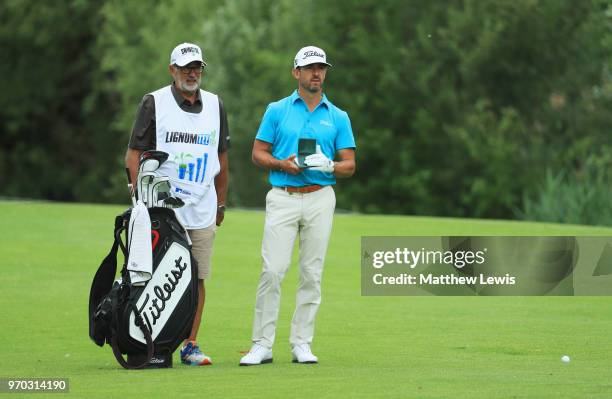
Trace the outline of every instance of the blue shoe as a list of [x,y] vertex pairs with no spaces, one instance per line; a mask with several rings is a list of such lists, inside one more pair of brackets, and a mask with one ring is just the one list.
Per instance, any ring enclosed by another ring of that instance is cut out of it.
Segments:
[[212,365],[211,358],[203,353],[198,346],[195,341],[189,341],[180,351],[181,362],[188,365],[198,366],[203,365]]

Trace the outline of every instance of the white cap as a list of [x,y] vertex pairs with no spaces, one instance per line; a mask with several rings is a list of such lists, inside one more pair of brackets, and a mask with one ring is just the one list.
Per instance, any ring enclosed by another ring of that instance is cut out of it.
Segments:
[[294,68],[302,67],[308,65],[318,63],[325,64],[330,67],[333,66],[326,61],[326,53],[320,48],[313,46],[308,46],[299,50],[295,57],[294,62]]
[[191,43],[182,43],[175,47],[171,54],[170,65],[184,66],[192,62],[197,61],[202,63],[203,66],[208,65],[204,61],[202,56],[202,52],[199,46]]

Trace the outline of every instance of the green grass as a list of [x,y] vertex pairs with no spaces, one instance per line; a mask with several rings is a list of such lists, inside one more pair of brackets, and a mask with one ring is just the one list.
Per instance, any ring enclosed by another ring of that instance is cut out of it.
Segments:
[[[297,269],[293,264],[285,280],[273,364],[247,368],[237,366],[241,351],[248,350],[256,285],[260,271],[259,251],[263,225],[263,212],[228,211],[225,224],[218,232],[213,261],[213,279],[207,283],[208,294],[200,342],[215,364],[210,367],[187,367],[179,364],[175,353],[175,368],[163,370],[125,371],[115,362],[110,347],[98,348],[88,338],[87,305],[91,278],[111,244],[114,216],[124,209],[117,206],[52,204],[48,203],[0,202],[5,237],[0,241],[2,275],[0,293],[2,357],[0,363],[0,377],[66,377],[70,379],[70,397],[105,398],[127,397],[274,398],[608,398],[612,396],[611,360],[612,348],[612,299],[608,297],[361,297],[360,292],[360,236],[372,235],[612,235],[612,229],[581,226],[416,217],[337,215],[323,279],[323,302],[318,316],[314,350],[321,360],[317,366],[291,364],[288,341],[289,325],[294,303]],[[563,353],[573,357],[569,365],[559,361]]]

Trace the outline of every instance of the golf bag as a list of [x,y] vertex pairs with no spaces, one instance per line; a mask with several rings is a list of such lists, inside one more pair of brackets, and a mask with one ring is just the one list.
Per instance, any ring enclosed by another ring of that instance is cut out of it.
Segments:
[[[117,361],[123,368],[172,367],[172,354],[185,338],[189,336],[197,307],[198,295],[197,265],[191,253],[191,245],[186,231],[177,218],[173,210],[161,207],[147,208],[151,222],[152,272],[150,280],[140,285],[132,284],[127,266],[130,231],[129,222],[132,208],[115,218],[114,241],[110,251],[97,270],[91,288],[89,302],[89,336],[99,346],[110,345]],[[117,254],[119,247],[123,253],[124,260],[120,279],[115,281],[117,266]],[[122,235],[125,231],[126,245],[122,240]],[[127,362],[122,356],[127,353]]]

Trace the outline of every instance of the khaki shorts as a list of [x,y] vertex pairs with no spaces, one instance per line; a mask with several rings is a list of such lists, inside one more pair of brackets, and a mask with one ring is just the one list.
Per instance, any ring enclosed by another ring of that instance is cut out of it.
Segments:
[[212,249],[217,226],[215,224],[203,229],[187,230],[192,243],[192,253],[198,264],[198,278],[204,280],[209,278],[211,273],[211,267]]

